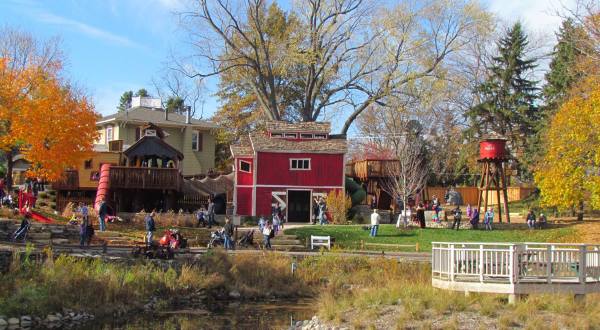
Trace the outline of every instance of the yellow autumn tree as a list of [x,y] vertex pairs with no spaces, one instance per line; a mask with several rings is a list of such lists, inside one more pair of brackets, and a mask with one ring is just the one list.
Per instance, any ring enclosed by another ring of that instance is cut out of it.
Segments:
[[[6,157],[8,164],[7,185],[11,185],[10,174],[13,155],[20,153],[32,165],[27,175],[52,180],[60,178],[66,168],[75,167],[90,154],[97,134],[95,123],[97,116],[90,101],[65,80],[61,77],[62,61],[55,59],[45,60],[42,55],[32,52],[11,57],[7,49],[0,49],[0,149]],[[12,30],[10,42],[5,42],[1,45],[12,44],[16,50],[32,48],[18,46],[31,45],[31,37]]]
[[347,219],[347,212],[352,205],[351,199],[347,196],[343,190],[333,190],[328,193],[326,197],[326,201],[327,209],[332,219],[328,219],[331,223],[338,224],[345,224]]
[[597,80],[590,78],[577,91],[568,101],[563,104],[552,120],[546,138],[547,152],[543,159],[535,176],[536,182],[541,191],[541,205],[553,207],[563,210],[583,207],[583,203],[587,203],[592,209],[600,209],[600,85]]

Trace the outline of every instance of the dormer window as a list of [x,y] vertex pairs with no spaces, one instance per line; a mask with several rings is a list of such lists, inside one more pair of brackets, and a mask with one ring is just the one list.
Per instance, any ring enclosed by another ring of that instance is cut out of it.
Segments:
[[314,134],[314,138],[317,139],[325,139],[327,138],[327,134]]
[[296,139],[297,139],[297,134],[295,133],[285,133],[285,138]]
[[313,134],[303,133],[300,134],[301,139],[313,139]]

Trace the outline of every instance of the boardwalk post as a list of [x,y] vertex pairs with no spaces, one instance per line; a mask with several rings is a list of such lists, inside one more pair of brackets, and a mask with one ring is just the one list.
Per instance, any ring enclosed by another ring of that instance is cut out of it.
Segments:
[[484,277],[484,251],[483,244],[480,244],[479,255],[479,272],[480,282],[483,283]]
[[450,273],[450,281],[454,281],[454,273],[455,271],[454,266],[455,260],[454,262],[455,256],[455,252],[454,254],[455,249],[454,244],[451,244],[450,247],[449,269]]
[[546,263],[547,267],[546,271],[547,283],[549,283],[549,285],[552,281],[552,253],[553,253],[551,244],[547,246],[546,257]]
[[580,284],[584,285],[586,282],[587,267],[586,262],[587,261],[586,254],[587,254],[586,247],[585,245],[581,245],[579,248],[579,265],[578,269],[579,273],[578,275]]

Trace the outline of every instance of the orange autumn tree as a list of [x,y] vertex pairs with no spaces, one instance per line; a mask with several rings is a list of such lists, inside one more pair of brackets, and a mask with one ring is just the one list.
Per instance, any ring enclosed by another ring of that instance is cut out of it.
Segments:
[[32,53],[27,55],[27,61],[16,61],[10,57],[6,56],[7,52],[0,49],[0,108],[0,150],[5,154],[8,165],[7,185],[11,185],[10,169],[12,168],[12,157],[19,153],[33,165],[27,174],[32,177],[39,177],[49,180],[55,180],[61,177],[65,169],[76,166],[91,153],[94,141],[97,136],[95,124],[97,116],[90,101],[60,76],[62,67],[59,60],[45,61],[36,58],[38,54]]

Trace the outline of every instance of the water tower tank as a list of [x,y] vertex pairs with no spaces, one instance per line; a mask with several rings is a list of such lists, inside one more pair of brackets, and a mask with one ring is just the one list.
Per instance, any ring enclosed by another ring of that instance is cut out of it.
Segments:
[[485,139],[480,142],[480,160],[490,159],[491,160],[501,160],[506,159],[506,148],[505,150],[506,143],[506,139],[501,139],[495,138],[497,139]]

